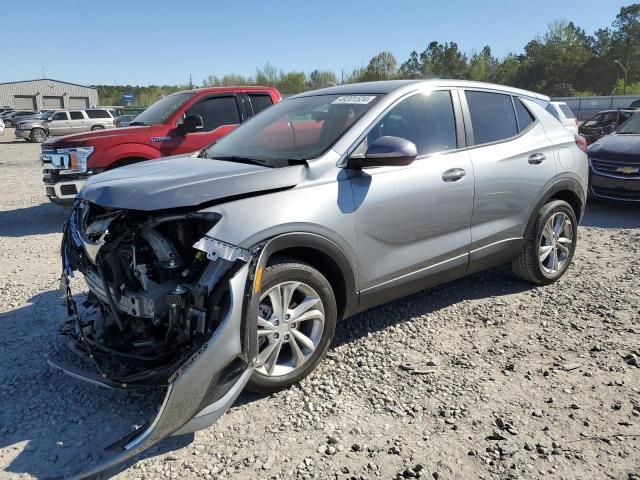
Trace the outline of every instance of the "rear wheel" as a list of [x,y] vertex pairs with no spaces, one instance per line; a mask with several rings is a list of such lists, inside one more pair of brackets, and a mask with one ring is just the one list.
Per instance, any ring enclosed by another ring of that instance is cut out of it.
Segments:
[[328,281],[323,275],[311,266],[291,260],[284,259],[269,266],[264,271],[257,324],[258,352],[256,368],[246,388],[256,392],[267,393],[285,388],[301,380],[312,371],[324,356],[334,335],[337,316],[336,304],[334,294]]
[[94,125],[96,126],[91,127],[91,131],[104,130],[104,127],[99,125]]
[[543,285],[555,282],[565,273],[571,262],[575,251],[577,240],[577,221],[574,211],[567,202],[560,200],[554,200],[544,205],[540,210],[525,239],[525,244],[521,254],[512,264],[513,270],[518,277],[531,282]]
[[47,134],[45,130],[41,128],[33,128],[30,135],[30,140],[37,143],[43,143],[48,138]]

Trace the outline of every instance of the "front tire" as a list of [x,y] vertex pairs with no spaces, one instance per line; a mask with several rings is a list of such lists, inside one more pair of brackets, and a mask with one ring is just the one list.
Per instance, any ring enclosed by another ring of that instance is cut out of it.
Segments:
[[42,143],[46,140],[48,136],[45,130],[41,128],[33,128],[30,134],[30,140],[33,142],[38,143]]
[[269,393],[280,390],[300,381],[312,371],[325,355],[335,332],[337,313],[335,297],[328,280],[317,270],[309,265],[290,259],[282,259],[264,269],[260,295],[259,316],[257,321],[258,349],[256,368],[247,386],[249,390],[260,393]]
[[519,277],[524,280],[541,285],[547,285],[555,282],[565,273],[571,262],[576,248],[577,240],[577,222],[575,214],[572,208],[567,202],[560,200],[553,200],[543,206],[538,213],[525,238],[525,244],[519,257],[513,261],[512,266],[514,273]]

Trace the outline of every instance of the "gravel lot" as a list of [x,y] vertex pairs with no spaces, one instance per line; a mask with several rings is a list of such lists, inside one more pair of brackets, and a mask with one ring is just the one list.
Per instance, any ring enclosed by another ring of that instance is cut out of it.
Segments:
[[[506,267],[482,273],[370,310],[340,325],[329,356],[303,384],[271,396],[246,395],[213,427],[189,436],[170,439],[109,475],[117,479],[261,479],[477,478],[640,479],[640,209],[627,206],[591,205],[580,229],[580,241],[573,265],[560,283],[539,289],[515,279]],[[100,458],[102,448],[154,412],[159,396],[113,391],[91,387],[48,369],[45,359],[56,343],[56,329],[66,312],[56,291],[60,268],[58,249],[65,212],[42,196],[39,146],[15,140],[9,128],[0,140],[0,360],[0,478],[58,478]]]

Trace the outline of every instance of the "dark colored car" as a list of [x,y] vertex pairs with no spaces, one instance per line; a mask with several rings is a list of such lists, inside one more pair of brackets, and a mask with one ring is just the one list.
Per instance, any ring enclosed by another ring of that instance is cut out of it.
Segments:
[[591,197],[632,202],[640,202],[640,111],[623,124],[612,134],[602,138],[588,148],[590,171],[589,188]]
[[11,127],[15,126],[18,121],[23,117],[29,117],[37,114],[39,112],[33,111],[15,111],[3,117],[4,122],[6,127]]
[[607,110],[599,112],[590,119],[579,126],[579,134],[583,136],[587,141],[588,146],[595,142],[603,136],[611,133],[621,124],[627,120],[635,113],[635,109],[619,109],[615,110]]
[[634,109],[640,109],[640,100],[635,100],[630,104],[629,108]]

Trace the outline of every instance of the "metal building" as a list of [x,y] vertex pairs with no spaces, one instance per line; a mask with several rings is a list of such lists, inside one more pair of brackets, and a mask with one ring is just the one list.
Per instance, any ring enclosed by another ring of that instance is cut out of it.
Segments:
[[86,108],[99,105],[98,93],[96,89],[76,84],[49,79],[34,80],[14,82],[0,83],[0,107],[8,106],[20,110],[38,110],[53,109]]

